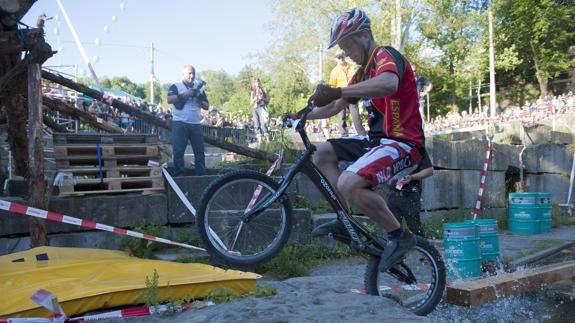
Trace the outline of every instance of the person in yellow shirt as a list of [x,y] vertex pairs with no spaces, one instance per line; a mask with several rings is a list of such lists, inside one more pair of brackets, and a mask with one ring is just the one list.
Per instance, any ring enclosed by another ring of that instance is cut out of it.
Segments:
[[[349,82],[357,71],[347,62],[345,54],[341,49],[336,52],[335,58],[338,64],[332,70],[330,74],[329,85],[332,87],[343,87],[347,86]],[[348,104],[349,109],[354,127],[358,135],[365,136],[366,132],[362,124],[357,104]],[[338,130],[342,136],[347,136],[348,132],[346,122],[346,109],[342,109],[338,114]]]

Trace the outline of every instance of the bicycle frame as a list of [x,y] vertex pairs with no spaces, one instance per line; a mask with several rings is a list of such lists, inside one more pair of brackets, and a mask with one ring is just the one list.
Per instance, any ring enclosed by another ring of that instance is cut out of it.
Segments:
[[[299,122],[296,126],[296,130],[301,137],[306,148],[302,155],[293,165],[279,183],[279,188],[274,194],[266,196],[251,209],[246,212],[242,217],[242,221],[246,223],[269,207],[273,203],[283,196],[296,174],[301,172],[308,176],[312,182],[319,190],[337,214],[339,220],[343,223],[351,238],[352,245],[360,251],[379,257],[384,247],[385,241],[381,241],[373,237],[361,223],[352,216],[348,212],[341,202],[341,198],[323,174],[312,161],[311,157],[317,148],[310,142],[305,129],[306,118],[312,107],[309,104],[303,111],[302,116]],[[367,241],[361,240],[360,235],[365,237]]]

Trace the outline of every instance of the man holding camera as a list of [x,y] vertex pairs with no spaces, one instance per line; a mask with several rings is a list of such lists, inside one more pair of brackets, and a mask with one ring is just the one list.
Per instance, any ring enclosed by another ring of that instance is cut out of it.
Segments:
[[201,123],[201,109],[208,110],[209,104],[204,88],[205,83],[201,80],[195,80],[195,68],[191,65],[185,65],[182,71],[182,81],[171,85],[168,91],[167,102],[174,105],[172,120],[172,144],[173,148],[174,176],[181,176],[184,172],[184,154],[189,140],[193,149],[195,161],[195,175],[205,175],[205,159],[204,150],[203,131]]

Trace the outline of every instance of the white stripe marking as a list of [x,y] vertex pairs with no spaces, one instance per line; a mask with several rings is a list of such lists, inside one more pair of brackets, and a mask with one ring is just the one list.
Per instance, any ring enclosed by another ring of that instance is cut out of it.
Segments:
[[64,215],[62,221],[64,223],[72,224],[74,225],[81,226],[82,220],[77,218],[72,217]]
[[0,200],[0,209],[5,210],[9,210],[11,205],[11,202],[7,202],[2,200]]
[[104,231],[113,232],[114,230],[115,229],[111,226],[106,225],[104,224],[96,223],[96,229],[102,230]]
[[141,233],[128,230],[127,230],[126,234],[129,236],[135,237],[138,238],[143,238],[144,236],[145,235]]
[[48,212],[44,210],[39,209],[30,207],[27,208],[26,214],[30,216],[46,219],[47,217]]

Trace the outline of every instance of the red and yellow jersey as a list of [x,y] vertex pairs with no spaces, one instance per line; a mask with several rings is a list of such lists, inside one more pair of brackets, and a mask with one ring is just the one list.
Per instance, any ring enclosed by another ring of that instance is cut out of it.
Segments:
[[[384,137],[412,143],[421,148],[424,144],[424,136],[419,108],[416,78],[409,62],[404,57],[405,63],[405,70],[396,92],[383,98],[362,98],[364,105],[368,112],[369,137]],[[393,73],[399,76],[398,70],[395,61],[389,52],[384,47],[378,47],[371,53],[368,68],[362,73],[357,73],[355,78],[350,83],[350,85],[361,82],[385,73]],[[349,101],[354,99],[343,98]]]

